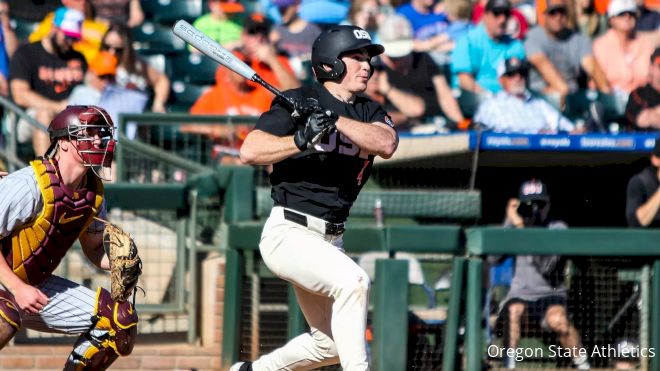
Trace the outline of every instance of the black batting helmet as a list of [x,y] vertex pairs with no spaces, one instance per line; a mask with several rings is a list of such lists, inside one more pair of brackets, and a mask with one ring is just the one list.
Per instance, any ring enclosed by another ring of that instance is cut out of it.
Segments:
[[[361,49],[365,49],[371,57],[378,55],[384,52],[384,47],[379,44],[373,44],[369,33],[360,27],[349,25],[337,25],[324,30],[315,41],[312,48],[312,66],[317,79],[321,82],[326,81],[337,81],[341,79],[345,71],[345,64],[338,58],[344,53]],[[333,68],[329,71],[323,68],[324,64]]]

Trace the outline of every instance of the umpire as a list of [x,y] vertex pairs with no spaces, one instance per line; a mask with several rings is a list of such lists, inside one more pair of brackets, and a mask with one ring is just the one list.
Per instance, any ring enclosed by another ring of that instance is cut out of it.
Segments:
[[369,178],[375,155],[389,159],[397,148],[398,138],[390,118],[382,107],[362,95],[372,74],[371,58],[384,52],[383,45],[373,44],[366,30],[353,26],[334,26],[319,34],[312,47],[312,68],[319,83],[284,92],[296,103],[293,112],[279,99],[274,100],[270,110],[260,117],[255,128],[245,139],[240,152],[241,159],[245,164],[274,165],[270,176],[274,206],[261,234],[260,251],[264,261],[271,271],[294,285],[298,301],[311,330],[293,339],[284,346],[252,362],[241,362],[232,366],[231,371],[298,369],[311,369],[339,363],[345,371],[369,370],[365,334],[370,282],[368,276],[343,250],[344,223],[360,190]]

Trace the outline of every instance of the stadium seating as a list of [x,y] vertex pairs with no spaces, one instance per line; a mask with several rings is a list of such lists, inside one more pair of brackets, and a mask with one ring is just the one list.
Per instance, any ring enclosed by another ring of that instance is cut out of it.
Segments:
[[185,42],[174,35],[169,27],[157,23],[145,22],[142,26],[132,29],[132,32],[134,40],[134,48],[142,54],[170,54],[185,49]]
[[15,18],[11,20],[11,25],[14,29],[14,31],[18,40],[27,40],[29,36],[34,30],[38,26],[39,22],[35,22],[24,20],[20,18]]
[[208,89],[208,85],[200,85],[190,84],[179,80],[172,81],[172,93],[170,97],[170,101],[168,104],[168,108],[173,112],[188,112],[190,108],[203,92]]
[[174,56],[169,59],[170,67],[169,71],[171,76],[174,76],[178,79],[188,83],[203,85],[212,85],[215,81],[215,73],[218,67],[218,64],[209,58],[199,54],[191,53],[184,53]]
[[142,0],[141,3],[146,19],[165,24],[173,23],[180,19],[192,21],[201,15],[203,11],[201,0]]

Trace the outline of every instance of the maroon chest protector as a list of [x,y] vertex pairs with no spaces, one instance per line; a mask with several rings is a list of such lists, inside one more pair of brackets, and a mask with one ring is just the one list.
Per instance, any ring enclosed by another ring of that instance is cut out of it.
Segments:
[[34,285],[38,284],[51,275],[74,242],[85,231],[101,206],[103,198],[103,185],[97,177],[89,176],[82,188],[72,190],[62,184],[56,168],[56,161],[52,160],[37,160],[31,162],[43,198],[43,209],[37,218],[1,241],[3,255],[15,274],[25,282]]

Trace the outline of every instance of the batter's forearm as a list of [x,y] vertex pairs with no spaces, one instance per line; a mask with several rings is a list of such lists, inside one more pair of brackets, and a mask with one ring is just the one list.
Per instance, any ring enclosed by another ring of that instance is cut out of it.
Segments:
[[340,117],[336,123],[336,127],[339,132],[349,138],[355,144],[367,153],[380,156],[384,158],[391,158],[398,145],[398,139],[396,133],[393,129],[389,130],[379,125],[373,124],[369,124],[349,119],[345,117]]
[[240,150],[240,159],[244,164],[255,165],[268,165],[279,162],[295,154],[300,153],[300,151],[295,144],[292,136],[278,137],[259,130],[253,130],[246,138]]

